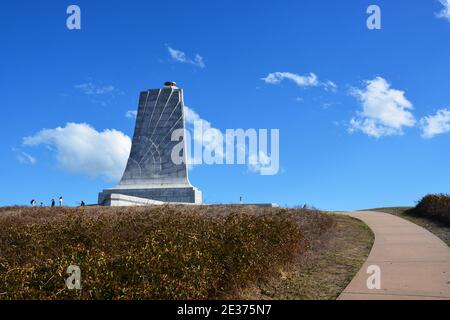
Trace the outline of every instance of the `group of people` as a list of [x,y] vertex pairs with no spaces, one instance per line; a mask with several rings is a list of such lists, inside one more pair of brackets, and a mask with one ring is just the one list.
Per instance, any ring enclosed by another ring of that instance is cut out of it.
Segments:
[[[34,199],[33,198],[30,202],[30,203],[32,207],[36,207],[36,200]],[[59,207],[62,207],[63,205],[63,199],[61,195],[59,198]],[[55,207],[56,205],[55,199],[53,197],[51,200],[51,207]],[[45,206],[43,202],[40,202],[40,207],[44,207]],[[85,206],[85,205],[84,201],[81,201],[81,206]]]

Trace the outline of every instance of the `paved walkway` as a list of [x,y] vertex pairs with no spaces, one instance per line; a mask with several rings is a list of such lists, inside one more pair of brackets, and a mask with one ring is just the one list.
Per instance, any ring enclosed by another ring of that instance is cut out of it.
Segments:
[[[364,221],[371,228],[375,235],[375,241],[371,252],[365,264],[338,299],[343,300],[366,300],[383,299],[387,300],[432,299],[443,299],[450,300],[450,248],[441,240],[420,226],[393,215],[379,212],[354,212],[346,214]],[[372,265],[379,266],[381,270],[381,290],[369,290],[366,283],[370,276],[367,272],[367,268]]]

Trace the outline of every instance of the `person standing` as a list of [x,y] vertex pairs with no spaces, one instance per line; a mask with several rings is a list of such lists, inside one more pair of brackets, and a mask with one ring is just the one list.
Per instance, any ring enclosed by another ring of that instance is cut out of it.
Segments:
[[63,201],[63,199],[61,195],[59,198],[59,206],[62,207]]
[[55,207],[55,201],[53,197],[51,201],[51,206],[52,208]]
[[31,206],[34,207],[35,207],[36,202],[35,199],[32,199],[30,202]]

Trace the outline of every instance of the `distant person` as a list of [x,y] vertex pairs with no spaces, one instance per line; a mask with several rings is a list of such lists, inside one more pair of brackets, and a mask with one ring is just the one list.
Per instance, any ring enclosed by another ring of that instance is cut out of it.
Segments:
[[34,207],[35,207],[36,202],[33,198],[30,202],[31,206]]
[[44,206],[43,202],[40,202],[40,207],[44,207]]
[[84,200],[83,202],[82,200],[80,206],[83,207],[85,206]]
[[59,207],[62,207],[63,203],[63,199],[61,195],[59,198]]
[[53,197],[51,201],[51,206],[52,208],[55,207],[55,201]]

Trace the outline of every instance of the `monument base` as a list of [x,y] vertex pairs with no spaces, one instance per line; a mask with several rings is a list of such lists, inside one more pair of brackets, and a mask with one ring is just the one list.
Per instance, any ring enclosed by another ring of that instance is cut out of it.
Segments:
[[100,193],[98,199],[98,204],[104,206],[121,206],[152,205],[156,204],[171,203],[202,204],[202,195],[201,191],[193,187],[181,187],[173,188],[167,187],[169,188],[153,188],[131,189],[107,189]]

